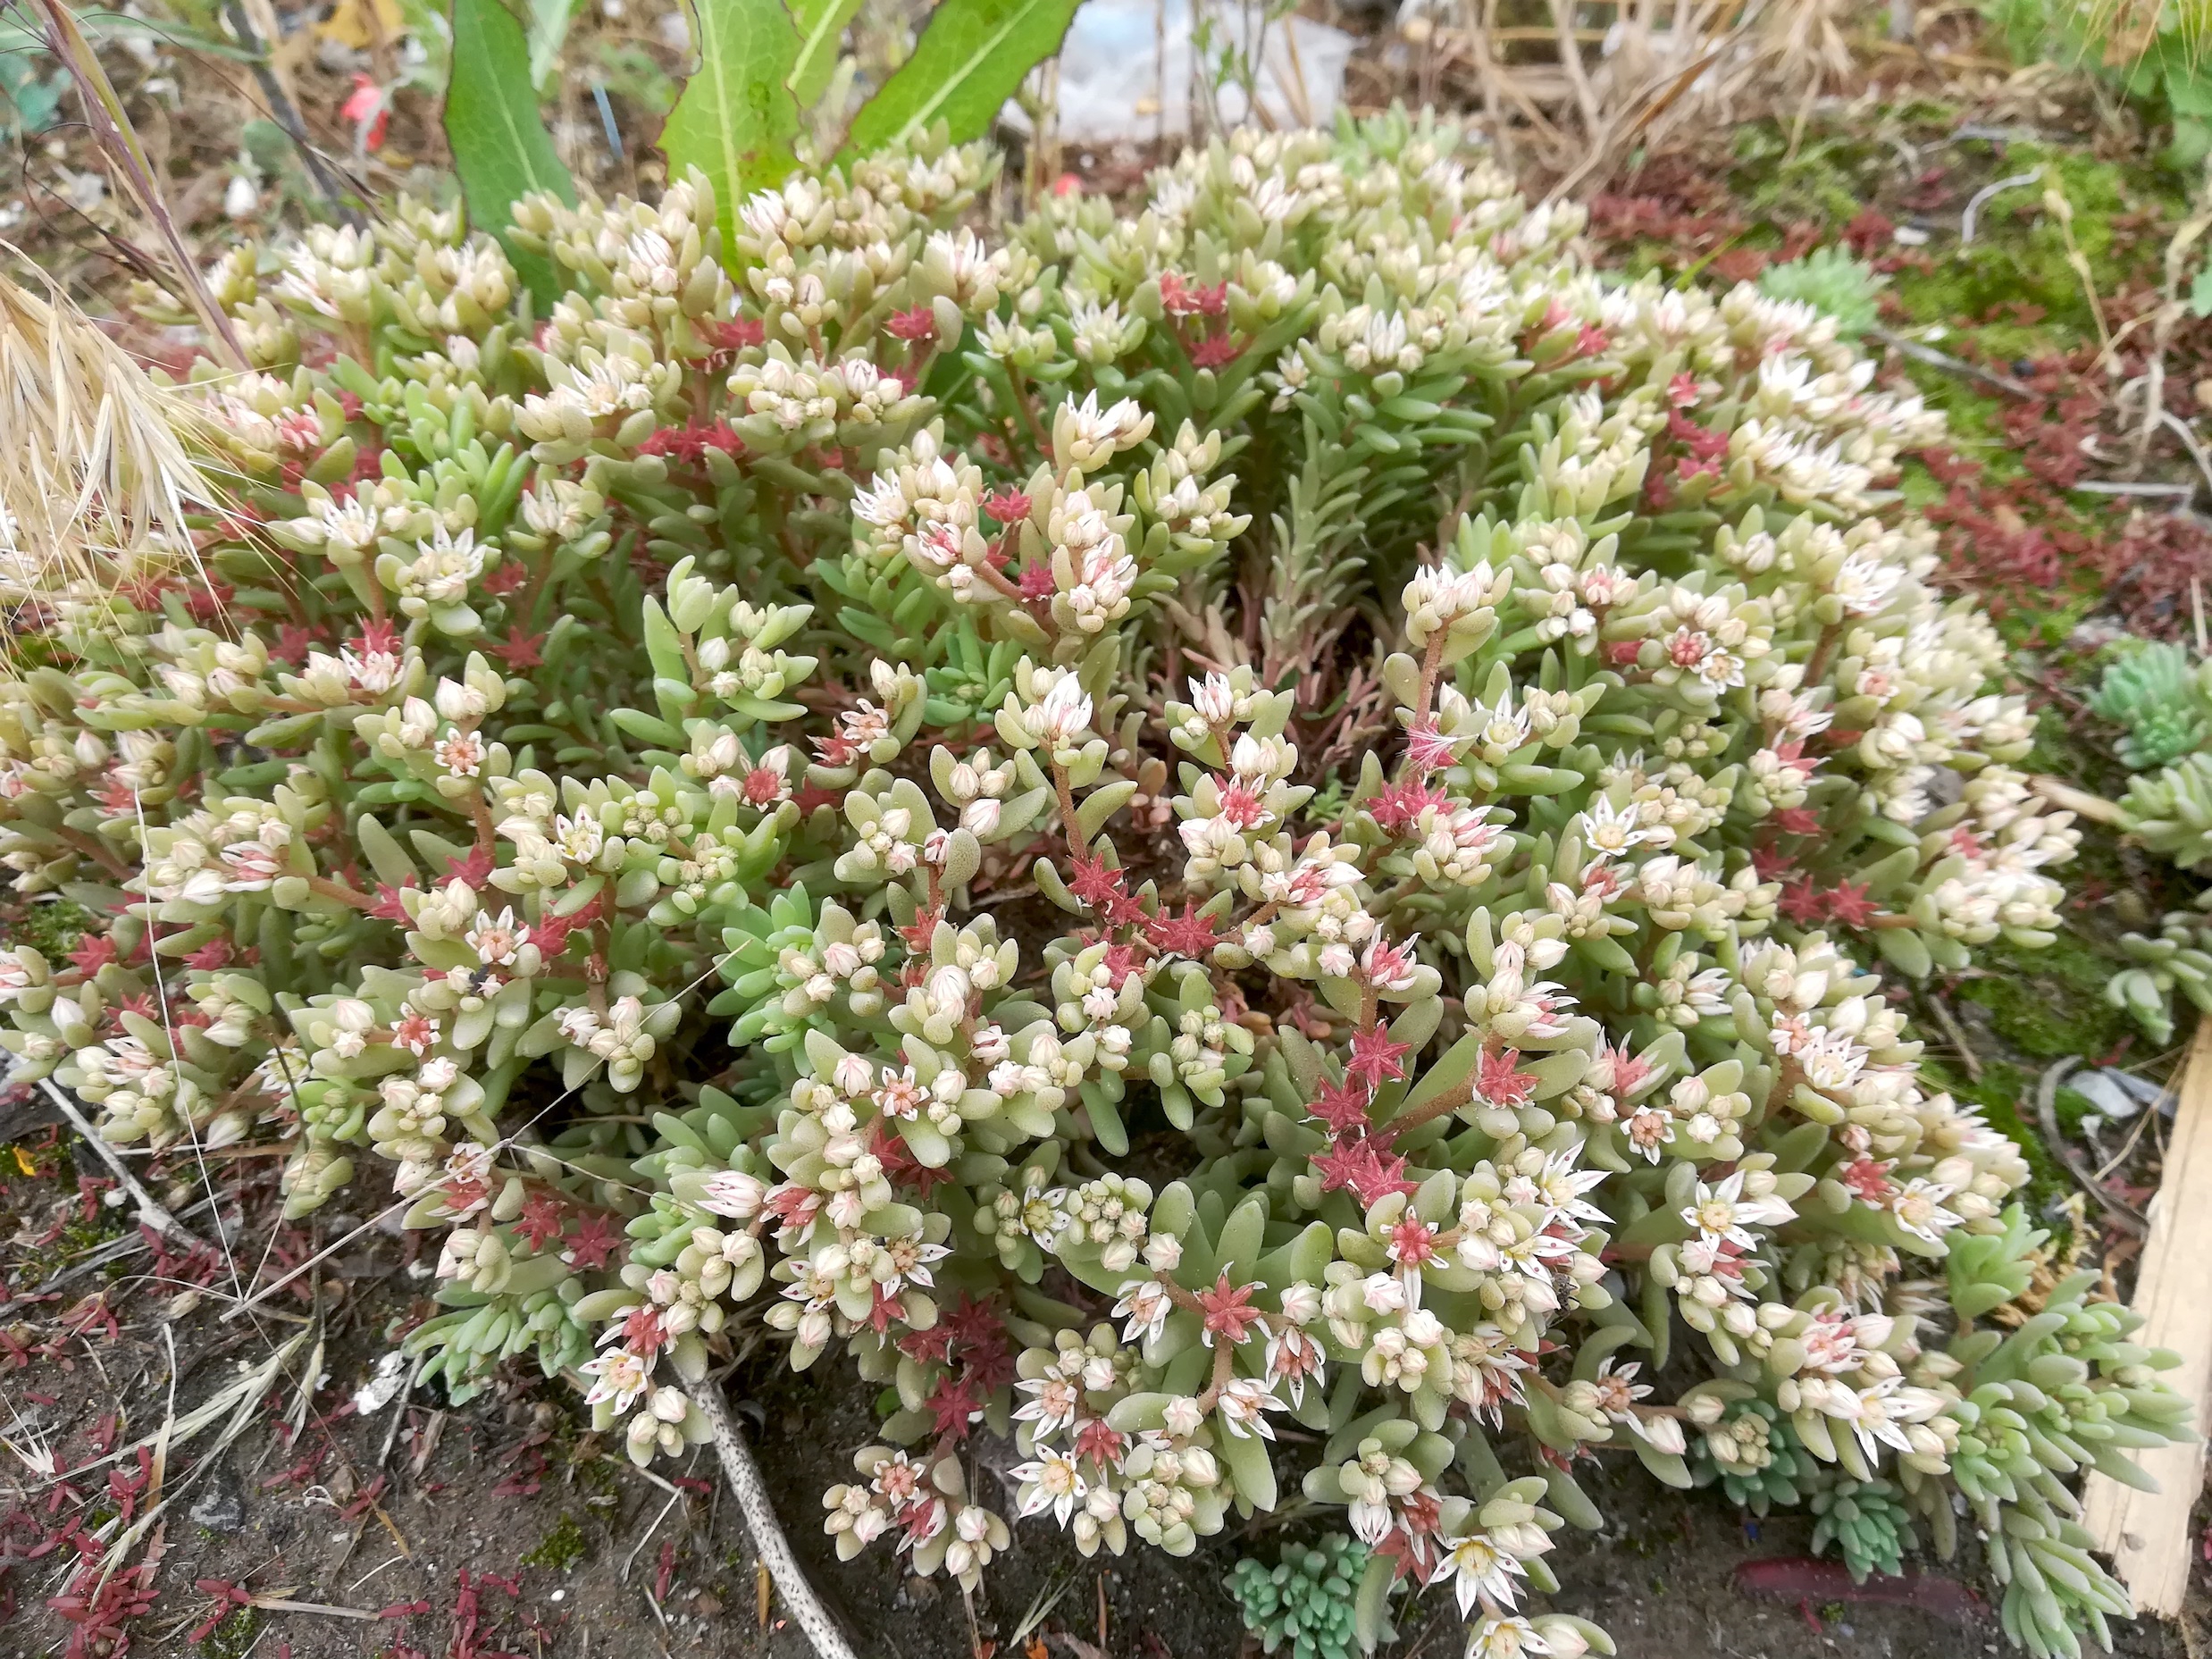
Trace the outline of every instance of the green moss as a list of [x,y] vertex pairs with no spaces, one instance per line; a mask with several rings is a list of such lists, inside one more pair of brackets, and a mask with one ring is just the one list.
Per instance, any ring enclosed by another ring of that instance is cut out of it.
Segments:
[[2107,163],[2082,151],[2018,144],[1989,162],[1993,181],[2042,168],[2040,180],[2008,189],[1984,204],[1974,243],[1949,251],[1928,270],[1899,273],[1897,290],[1914,317],[1929,322],[1981,318],[2015,300],[2040,306],[2047,314],[2039,323],[1994,323],[1974,330],[1977,344],[1998,360],[2039,354],[2087,337],[2095,326],[2081,279],[2069,262],[2065,228],[2045,207],[2045,188],[2059,188],[2073,208],[2073,238],[2089,264],[2099,300],[2108,300],[2127,281],[2142,276],[2159,251],[2159,238],[2116,231],[2115,218],[2154,203],[2180,212],[2182,205],[2158,170]]
[[2054,1115],[2063,1135],[2070,1136],[2078,1135],[2082,1119],[2097,1109],[2088,1098],[2073,1089],[2061,1086],[2054,1093]]
[[579,1563],[589,1552],[589,1543],[582,1528],[574,1515],[565,1512],[553,1528],[548,1531],[534,1548],[521,1557],[523,1564],[565,1571]]
[[1793,150],[1789,131],[1779,124],[1759,123],[1740,131],[1736,147],[1739,194],[1756,214],[1779,222],[1826,222],[1839,226],[1854,219],[1879,189],[1889,152],[1856,133],[1837,133],[1800,138]]
[[1956,995],[1984,1009],[1994,1029],[2010,1048],[2029,1058],[2047,1061],[2073,1054],[2093,1059],[2111,1052],[2130,1029],[2126,1015],[2102,1001],[2102,989],[2116,971],[2116,961],[2069,932],[2045,950],[2030,951],[2004,946],[1990,949],[1987,974],[1960,982]]
[[241,1659],[251,1651],[265,1621],[262,1609],[251,1606],[239,1608],[226,1618],[199,1643],[200,1652],[213,1659]]
[[27,902],[0,909],[0,941],[11,945],[29,945],[36,949],[52,963],[58,963],[73,949],[83,934],[94,925],[93,913],[71,901],[57,898],[50,901]]

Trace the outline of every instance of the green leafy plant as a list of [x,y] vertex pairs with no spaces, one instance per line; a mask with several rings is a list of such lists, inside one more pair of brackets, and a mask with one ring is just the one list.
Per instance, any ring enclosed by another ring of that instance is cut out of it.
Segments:
[[[726,203],[778,185],[798,166],[800,133],[817,126],[816,107],[831,89],[840,41],[859,0],[702,0],[692,9],[699,63],[671,110],[659,141],[674,173],[695,168]],[[574,190],[536,110],[536,89],[566,31],[566,4],[534,17],[529,34],[502,0],[451,0],[452,62],[444,125],[473,221],[501,235],[511,206],[529,191],[547,191],[573,205]],[[850,118],[841,153],[846,160],[889,146],[910,146],[934,132],[959,143],[981,137],[1029,71],[1059,50],[1077,0],[947,0],[932,11],[912,52]],[[554,297],[549,268],[510,242],[508,251],[542,306]],[[736,263],[738,222],[722,224],[725,258]]]
[[852,121],[843,151],[847,156],[891,144],[909,144],[942,122],[957,140],[982,137],[1032,68],[1057,53],[1076,9],[1077,0],[959,0],[934,9],[910,57],[863,106]]
[[2180,168],[2194,169],[2212,152],[2212,70],[2207,63],[2208,13],[2200,0],[1989,0],[1987,9],[1998,25],[2016,62],[2057,62],[2089,71],[2173,123],[2170,159]]
[[1910,1512],[1902,1500],[1898,1488],[1887,1480],[1861,1481],[1845,1478],[1823,1484],[1813,1495],[1811,1507],[1817,1519],[1812,1538],[1813,1553],[1824,1555],[1831,1545],[1839,1547],[1855,1581],[1863,1583],[1871,1573],[1900,1574],[1903,1551],[1915,1547],[1917,1539]]
[[[2143,847],[2189,870],[2212,864],[2212,670],[2180,644],[2128,637],[2116,643],[2090,705],[2091,711],[2121,728],[2116,754],[2135,773],[2116,804],[2080,796],[2082,809],[2107,820]],[[2132,932],[2122,936],[2119,949],[2134,966],[2107,978],[2101,993],[2109,1005],[2130,1013],[2153,1041],[2164,1044],[2174,1035],[2174,993],[2180,992],[2200,1010],[2212,1008],[2212,926],[2201,913],[2208,896],[2200,894],[2198,910],[2168,912],[2155,935]]]
[[1343,1534],[1331,1533],[1311,1546],[1286,1546],[1273,1567],[1249,1556],[1239,1560],[1226,1582],[1247,1630],[1260,1639],[1262,1652],[1271,1655],[1284,1649],[1291,1659],[1349,1659],[1363,1650],[1357,1631],[1353,1601],[1370,1554],[1367,1546]]
[[[63,99],[70,83],[65,71],[49,65],[43,53],[31,46],[9,50],[0,45],[0,137],[33,136],[46,131],[60,116]],[[20,30],[15,32],[26,41],[30,38]]]
[[[2080,1502],[2062,1479],[2063,1468],[2093,1469],[2143,1490],[2156,1486],[2127,1456],[2125,1449],[2181,1434],[2187,1407],[2158,1375],[2179,1363],[2179,1356],[2133,1341],[2143,1316],[2118,1303],[2091,1299],[2096,1271],[2077,1272],[2058,1282],[2034,1312],[2012,1329],[1973,1327],[1973,1321],[2022,1295],[2030,1277],[2031,1254],[2048,1241],[2015,1206],[2000,1230],[1961,1240],[1947,1263],[1952,1303],[1963,1320],[1942,1359],[1965,1402],[1948,1472],[1984,1538],[1993,1571],[2004,1588],[2000,1620],[2008,1638],[2035,1652],[2079,1653],[2083,1634],[2107,1651],[2113,1645],[2108,1621],[2132,1614],[2126,1591],[2089,1552],[2094,1541],[2079,1521]],[[1945,1556],[1956,1548],[1955,1513],[1942,1483],[1908,1457],[1898,1470],[1909,1499]]]
[[444,112],[445,129],[470,215],[506,239],[507,254],[541,308],[549,305],[558,291],[553,267],[540,254],[514,245],[505,229],[514,205],[532,193],[547,192],[568,205],[575,202],[574,188],[539,116],[528,44],[521,25],[500,0],[453,0],[451,20],[454,58]]
[[1758,277],[1758,290],[1772,298],[1806,304],[1835,319],[1839,336],[1848,340],[1861,338],[1879,322],[1879,292],[1886,281],[1863,261],[1838,247],[1826,246],[1797,259],[1768,266]]
[[2208,691],[2208,669],[2193,662],[2186,647],[2172,642],[2129,638],[2117,647],[2088,704],[2093,712],[2124,729],[2117,750],[2122,762],[2137,771],[2162,767],[2212,743],[2212,691]]
[[1772,1403],[1755,1396],[1732,1402],[1720,1420],[1692,1442],[1689,1467],[1696,1483],[1702,1486],[1718,1482],[1731,1502],[1764,1518],[1776,1506],[1793,1507],[1806,1500],[1820,1464],[1797,1441],[1787,1417]]
[[[2074,1555],[2063,1475],[2182,1430],[2124,1314],[2066,1291],[2007,1337],[1973,1324],[2023,1290],[2021,1150],[1929,1080],[1889,981],[2050,942],[2075,833],[2015,768],[2032,734],[1988,617],[1928,588],[1931,538],[1888,514],[1897,457],[1939,430],[1917,399],[1874,390],[1833,319],[1745,287],[1716,298],[1588,269],[1575,206],[1533,206],[1453,127],[1393,115],[1324,134],[1236,135],[1156,172],[1140,214],[1072,194],[1000,230],[975,228],[995,159],[933,134],[731,203],[695,168],[653,202],[525,194],[501,230],[557,274],[541,311],[491,228],[410,202],[373,228],[235,251],[209,279],[256,372],[192,379],[236,499],[94,576],[1,572],[36,641],[0,677],[0,866],[98,919],[64,959],[18,943],[0,956],[13,1073],[75,1089],[116,1142],[280,1152],[293,1217],[353,1185],[434,1241],[439,1309],[406,1343],[457,1403],[517,1362],[561,1378],[641,1463],[700,1440],[712,1370],[741,1317],[796,1369],[850,1364],[884,1414],[823,1504],[841,1556],[875,1546],[973,1588],[1013,1533],[966,1474],[976,1435],[1013,1439],[1018,1516],[1057,1523],[1084,1554],[1198,1541],[1286,1504],[1331,1512],[1370,1550],[1351,1602],[1356,1639],[1379,1641],[1395,1593],[1451,1585],[1477,1656],[1611,1650],[1595,1624],[1530,1610],[1558,1529],[1603,1521],[1571,1470],[1602,1445],[1685,1487],[1702,1454],[1781,1502],[1810,1493],[1796,1465],[1896,1484],[1940,1546],[1960,1496],[2006,1538],[2009,1629],[2041,1654],[2098,1625],[2120,1593]],[[1949,1308],[1906,1268],[1951,1263]]]
[[2156,1044],[2170,1043],[2174,1033],[2174,993],[2179,992],[2201,1013],[2212,1010],[2212,917],[2204,913],[2212,908],[2212,888],[2198,895],[2195,909],[2166,912],[2156,935],[2131,932],[2121,936],[2120,950],[2133,966],[2111,977],[2103,993],[2108,1003],[2129,1013]]

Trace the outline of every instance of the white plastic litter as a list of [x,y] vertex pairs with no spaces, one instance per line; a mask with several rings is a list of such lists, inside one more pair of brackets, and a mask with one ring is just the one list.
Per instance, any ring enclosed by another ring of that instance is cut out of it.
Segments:
[[2172,1116],[2175,1097],[2155,1083],[2116,1068],[2103,1068],[2079,1071],[2067,1078],[2065,1086],[2087,1099],[2094,1110],[2083,1118],[2084,1127],[2095,1128],[2106,1121],[2127,1121],[2141,1112],[2146,1105],[2158,1105],[2164,1115]]
[[403,1353],[394,1350],[380,1356],[373,1374],[353,1395],[353,1403],[358,1414],[366,1417],[380,1412],[398,1395],[403,1384],[408,1361]]
[[2099,1069],[2078,1072],[2066,1079],[2066,1085],[2089,1102],[2096,1115],[2104,1119],[2125,1120],[2141,1110],[2141,1105],[2118,1080],[2114,1072]]
[[[1194,73],[1192,0],[1087,0],[1076,13],[1060,53],[1056,113],[1058,135],[1063,144],[1100,144],[1181,137],[1190,132],[1193,106],[1204,110],[1204,88]],[[1329,123],[1341,100],[1346,65],[1355,43],[1353,36],[1330,26],[1295,15],[1278,19],[1266,27],[1255,94],[1265,121],[1278,130]],[[1260,8],[1228,4],[1208,8],[1216,53],[1221,41],[1243,49]],[[1253,118],[1242,88],[1231,80],[1214,94],[1222,121],[1234,127]],[[1010,103],[1002,119],[1019,130],[1028,124]]]

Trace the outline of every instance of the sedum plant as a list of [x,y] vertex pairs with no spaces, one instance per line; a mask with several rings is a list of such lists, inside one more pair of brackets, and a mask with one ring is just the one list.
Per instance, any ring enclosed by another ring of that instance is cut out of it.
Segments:
[[2133,771],[2148,771],[2166,767],[2212,742],[2212,698],[2207,694],[2205,669],[2193,663],[2186,648],[2175,642],[2127,637],[2119,641],[2088,705],[2091,711],[2124,729],[2117,749],[2118,758]]
[[2116,821],[2133,839],[2183,868],[2195,868],[2212,859],[2212,700],[2205,665],[2194,664],[2186,648],[2171,642],[2131,638],[2122,641],[2089,705],[2092,711],[2122,728],[2117,757],[2135,774],[2117,807]]
[[1824,1554],[1831,1544],[1838,1547],[1855,1582],[1864,1583],[1871,1573],[1901,1574],[1903,1552],[1915,1546],[1916,1539],[1910,1510],[1901,1502],[1898,1489],[1887,1480],[1859,1481],[1846,1477],[1816,1491],[1810,1504],[1817,1519],[1811,1542],[1814,1554]]
[[[2089,707],[2122,731],[2116,752],[2133,774],[2126,792],[2110,809],[2113,822],[2142,846],[2190,870],[2212,861],[2212,693],[2206,666],[2180,644],[2129,637],[2118,641]],[[2133,965],[2109,980],[2103,993],[2108,1004],[2130,1013],[2154,1042],[2166,1043],[2174,1033],[2174,994],[2178,991],[2200,1011],[2212,1007],[2212,943],[2200,899],[2196,909],[2171,911],[2162,917],[2157,935],[2129,932],[2119,941],[2122,952]]]
[[2118,821],[2132,838],[2184,869],[2199,869],[2212,862],[2212,752],[2197,750],[2156,770],[2137,772],[2118,804]]
[[1731,1502],[1764,1519],[1775,1507],[1791,1508],[1806,1501],[1821,1464],[1799,1444],[1788,1419],[1774,1403],[1753,1393],[1726,1403],[1723,1412],[1690,1445],[1689,1467],[1694,1481],[1701,1487],[1717,1482]]
[[1823,247],[1800,257],[1768,266],[1756,280],[1759,291],[1772,298],[1805,303],[1836,318],[1839,334],[1847,340],[1856,340],[1879,324],[1881,291],[1888,281],[1862,260],[1839,247]]
[[[2132,1615],[2126,1592],[2088,1552],[2093,1538],[2079,1522],[2080,1504],[2063,1476],[2090,1467],[2138,1488],[2156,1489],[2127,1452],[2186,1437],[2188,1406],[2157,1374],[2177,1364],[2179,1356],[2134,1342],[2144,1316],[2121,1304],[2089,1298],[2099,1275],[2087,1270],[2063,1278],[2032,1309],[2022,1303],[2047,1233],[2031,1228],[2015,1205],[1998,1229],[1959,1239],[1946,1263],[1948,1299],[1959,1325],[1948,1346],[1925,1357],[1929,1371],[1944,1375],[1961,1397],[1948,1475],[1983,1538],[1994,1576],[2005,1588],[1999,1612],[2007,1638],[2032,1651],[2076,1654],[2086,1633],[2100,1651],[2113,1648],[2108,1620]],[[1934,1489],[1927,1468],[1906,1458],[1898,1477],[1946,1555],[1956,1547],[1956,1508],[1930,1499]],[[2011,1329],[1973,1322],[2002,1307],[2028,1313]]]
[[[1059,196],[1001,235],[973,227],[992,158],[926,142],[727,205],[694,174],[649,203],[522,201],[508,235],[560,274],[541,313],[491,237],[417,203],[378,228],[233,253],[214,279],[262,373],[197,381],[239,486],[189,547],[118,555],[113,582],[21,592],[41,621],[0,685],[0,852],[21,892],[62,891],[105,918],[66,959],[0,955],[14,1073],[78,1090],[119,1143],[281,1144],[291,1215],[355,1183],[435,1237],[441,1311],[406,1339],[457,1401],[514,1361],[566,1378],[641,1462],[703,1436],[697,1391],[735,1321],[765,1325],[790,1366],[850,1365],[882,1397],[883,1429],[823,1500],[842,1556],[875,1546],[973,1587],[1023,1516],[1065,1529],[1081,1553],[1193,1549],[1237,1518],[1290,1504],[1338,1512],[1363,1546],[1354,1634],[1378,1640],[1394,1587],[1449,1586],[1480,1656],[1612,1650],[1595,1625],[1527,1610],[1559,1528],[1600,1524],[1573,1464],[1622,1454],[1686,1487],[1692,1454],[1746,1483],[1786,1446],[1793,1472],[1743,1489],[1789,1503],[1822,1470],[1896,1482],[1941,1542],[1956,1496],[1994,1519],[2036,1652],[2065,1651],[2123,1593],[2070,1554],[2063,1475],[2179,1427],[2142,1354],[2115,1336],[2091,1365],[2033,1319],[1990,1354],[1966,1322],[2022,1290],[1993,1265],[1954,1308],[1906,1276],[2006,1240],[2020,1151],[1922,1076],[1889,980],[2049,939],[2075,831],[2013,769],[2031,731],[1985,616],[1931,590],[1931,537],[1887,512],[1896,456],[1937,431],[1804,304],[1619,281],[1581,263],[1574,207],[1532,207],[1453,129],[1393,116],[1326,135],[1236,136],[1160,170],[1138,209]],[[978,1434],[1018,1443],[1007,1489],[970,1487],[961,1448]],[[1686,1347],[1697,1385],[1669,1401],[1646,1382]]]
[[1353,1598],[1369,1558],[1368,1547],[1345,1535],[1332,1532],[1310,1546],[1286,1546],[1273,1568],[1253,1557],[1240,1558],[1226,1583],[1248,1632],[1259,1638],[1263,1654],[1286,1653],[1287,1659],[1353,1659],[1361,1650]]
[[2132,932],[2123,935],[2119,943],[2122,954],[2132,964],[2109,979],[2103,993],[2107,1004],[2128,1012],[2153,1042],[2165,1046],[2174,1036],[2176,991],[2201,1014],[2212,1010],[2212,888],[2198,894],[2193,908],[2166,912],[2155,935]]

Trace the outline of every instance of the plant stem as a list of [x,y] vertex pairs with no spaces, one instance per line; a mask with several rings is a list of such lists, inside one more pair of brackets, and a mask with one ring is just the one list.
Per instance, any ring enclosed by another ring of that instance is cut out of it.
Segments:
[[1808,689],[1822,682],[1839,642],[1842,630],[1841,624],[1831,624],[1824,627],[1817,641],[1806,671],[1804,683]]
[[365,912],[375,909],[377,902],[374,899],[330,877],[316,876],[306,878],[309,889],[318,895]]
[[1010,364],[1008,373],[1017,408],[1035,448],[1040,458],[1049,458],[1052,453],[1051,445],[1041,425],[1028,392],[1026,377]]
[[241,46],[256,54],[252,68],[258,88],[276,122],[291,140],[311,178],[328,200],[335,215],[346,224],[360,227],[366,222],[347,198],[345,178],[314,145],[297,109],[270,63],[267,47],[240,0],[229,0],[223,13]]
[[1424,649],[1420,679],[1412,725],[1417,727],[1426,723],[1431,713],[1434,697],[1441,668],[1442,656],[1446,641],[1446,629],[1439,628],[1430,634]]
[[718,1385],[709,1381],[691,1395],[707,1420],[723,1470],[737,1500],[757,1554],[793,1619],[821,1659],[858,1659],[854,1652],[807,1579],[789,1546],[765,1489],[759,1469],[731,1416]]
[[1063,824],[1064,835],[1071,859],[1080,855],[1084,849],[1079,845],[1077,810],[1066,769],[1055,761],[1050,765]]
[[131,196],[169,247],[180,289],[229,367],[242,372],[252,366],[230,322],[208,288],[169,210],[152,163],[130,123],[124,105],[65,0],[33,0],[43,22],[49,49],[65,66],[75,83],[95,135]]

